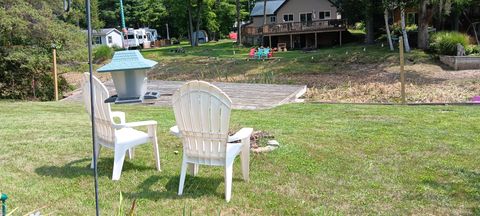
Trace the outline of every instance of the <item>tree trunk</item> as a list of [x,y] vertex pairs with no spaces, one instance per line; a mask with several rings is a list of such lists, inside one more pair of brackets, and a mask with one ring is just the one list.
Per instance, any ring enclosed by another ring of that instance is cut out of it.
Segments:
[[460,12],[456,10],[454,11],[453,12],[453,30],[455,31],[459,31],[459,24],[461,12]]
[[263,31],[264,27],[267,23],[267,17],[266,13],[267,9],[266,11],[267,7],[267,0],[264,0],[264,5],[263,12],[264,20],[262,28],[262,34],[261,41],[262,39],[261,45],[264,46],[264,36]]
[[192,8],[190,0],[188,0],[187,5],[188,3],[188,8],[189,24],[189,31],[190,39],[190,43],[192,47],[197,45],[195,45],[195,44],[193,28],[192,12]]
[[384,11],[385,26],[386,28],[387,38],[389,45],[391,51],[394,51],[394,49],[391,36],[388,20],[388,10],[386,7]]
[[368,44],[373,44],[375,39],[374,34],[374,22],[373,13],[371,12],[367,14],[366,23],[366,35],[365,42]]
[[410,52],[410,47],[408,39],[408,35],[406,30],[405,19],[405,8],[403,7],[401,7],[401,26],[404,42],[405,50],[406,52]]
[[204,0],[198,0],[197,3],[197,11],[196,20],[197,18],[196,26],[195,43],[196,46],[198,46],[198,33],[200,29],[201,16],[201,12],[203,1]]
[[240,0],[236,0],[236,8],[237,24],[237,44],[240,45],[241,43],[241,25],[240,8]]
[[439,0],[438,6],[437,21],[437,29],[442,30],[443,30],[443,12],[444,0]]
[[429,23],[427,7],[429,0],[421,0],[419,4],[419,13],[418,30],[418,34],[417,38],[418,38],[417,44],[418,48],[425,50],[428,49],[429,45],[429,40],[428,25]]

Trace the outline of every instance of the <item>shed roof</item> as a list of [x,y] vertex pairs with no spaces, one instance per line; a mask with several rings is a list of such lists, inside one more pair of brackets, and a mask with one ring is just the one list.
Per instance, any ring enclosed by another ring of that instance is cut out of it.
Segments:
[[108,64],[103,66],[96,71],[99,72],[105,72],[118,71],[127,70],[144,69],[148,69],[152,67],[158,63],[155,61],[149,60],[144,58],[138,50],[127,50],[125,51],[119,51],[115,52],[111,62]]
[[97,31],[98,30],[92,30],[92,34],[95,35],[107,35],[111,33],[112,31],[116,31],[117,33],[121,34],[121,32],[114,28],[103,28],[105,29],[101,29]]

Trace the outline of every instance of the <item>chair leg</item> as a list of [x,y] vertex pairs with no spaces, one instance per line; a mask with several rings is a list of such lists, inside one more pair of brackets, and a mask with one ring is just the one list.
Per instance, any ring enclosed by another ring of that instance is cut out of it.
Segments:
[[249,181],[249,170],[250,144],[250,139],[248,138],[242,140],[242,148],[240,158],[241,160],[242,174],[244,181]]
[[128,152],[129,158],[130,160],[134,158],[134,147],[133,147],[129,149]]
[[158,146],[158,141],[156,133],[156,125],[151,125],[153,126],[148,127],[148,133],[151,138],[151,140],[153,147],[154,155],[156,163],[156,167],[158,171],[161,171],[160,156]]
[[185,160],[186,159],[183,159],[182,164],[180,176],[180,180],[179,184],[178,195],[182,195],[183,193],[184,184],[186,175],[187,168],[187,164]]
[[195,176],[197,176],[199,171],[199,164],[189,163],[188,164],[188,170],[190,171],[190,175]]
[[112,180],[119,180],[121,175],[123,165],[125,157],[126,151],[127,150],[119,149],[114,149],[114,164],[113,169]]
[[[96,145],[96,149],[97,153],[96,151],[97,165],[98,163],[98,161],[100,154],[101,145],[97,144]],[[94,160],[92,156],[91,167],[90,165],[91,169],[94,169]]]
[[228,203],[230,201],[231,197],[232,184],[233,170],[233,160],[231,163],[227,163],[225,167],[225,199]]

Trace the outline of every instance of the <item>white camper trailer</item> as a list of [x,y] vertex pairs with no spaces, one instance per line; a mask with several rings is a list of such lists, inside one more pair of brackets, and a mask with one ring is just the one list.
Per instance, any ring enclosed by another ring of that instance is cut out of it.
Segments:
[[139,47],[140,45],[138,37],[136,30],[132,29],[128,29],[127,37],[128,39],[128,46],[134,48]]
[[141,28],[137,29],[129,29],[128,32],[128,41],[129,47],[134,48],[150,47],[157,39],[158,35],[156,30],[155,29],[145,28]]

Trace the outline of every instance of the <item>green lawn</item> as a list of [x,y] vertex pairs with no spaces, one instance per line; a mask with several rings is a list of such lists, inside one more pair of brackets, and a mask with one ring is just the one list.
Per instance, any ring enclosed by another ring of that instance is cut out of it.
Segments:
[[[275,60],[264,61],[256,60],[247,61],[250,47],[237,48],[230,40],[224,40],[217,42],[211,42],[193,48],[186,44],[146,50],[141,51],[145,57],[160,62],[160,66],[149,72],[151,78],[166,80],[177,80],[194,79],[213,80],[227,82],[238,82],[304,84],[309,83],[309,78],[303,75],[328,74],[343,74],[352,71],[352,64],[355,68],[370,64],[389,63],[395,63],[399,61],[398,52],[390,52],[387,46],[382,47],[381,44],[371,45],[366,45],[354,43],[337,46],[324,47],[314,51],[306,52],[299,50],[293,50],[286,52],[278,52],[274,53]],[[405,56],[414,63],[430,61],[430,57],[422,51],[415,50]],[[172,53],[171,51],[182,47],[186,53]]]
[[[269,154],[251,155],[251,180],[248,184],[241,180],[240,163],[236,161],[234,170],[233,197],[230,203],[224,203],[223,171],[219,168],[201,167],[199,177],[187,177],[184,197],[176,196],[182,154],[175,154],[176,149],[181,152],[181,142],[169,134],[167,129],[175,123],[172,110],[168,108],[117,105],[113,109],[126,111],[128,121],[154,119],[159,122],[158,134],[163,172],[156,172],[150,144],[139,147],[134,160],[126,160],[120,182],[109,181],[113,163],[111,150],[103,150],[99,163],[100,208],[104,215],[112,215],[118,207],[119,193],[122,192],[127,206],[136,198],[138,215],[180,215],[186,209],[196,215],[217,215],[220,210],[222,214],[248,215],[331,214],[432,214],[436,215],[457,214],[480,214],[480,114],[477,107],[438,106],[433,107],[371,106],[295,104],[264,111],[233,111],[232,123],[234,127],[248,126],[273,133],[283,147]],[[18,207],[17,213],[24,213],[45,206],[42,212],[65,215],[94,215],[93,179],[89,167],[91,149],[89,120],[81,104],[52,103],[10,102],[0,102],[0,191],[9,195],[8,205],[10,209]]]

